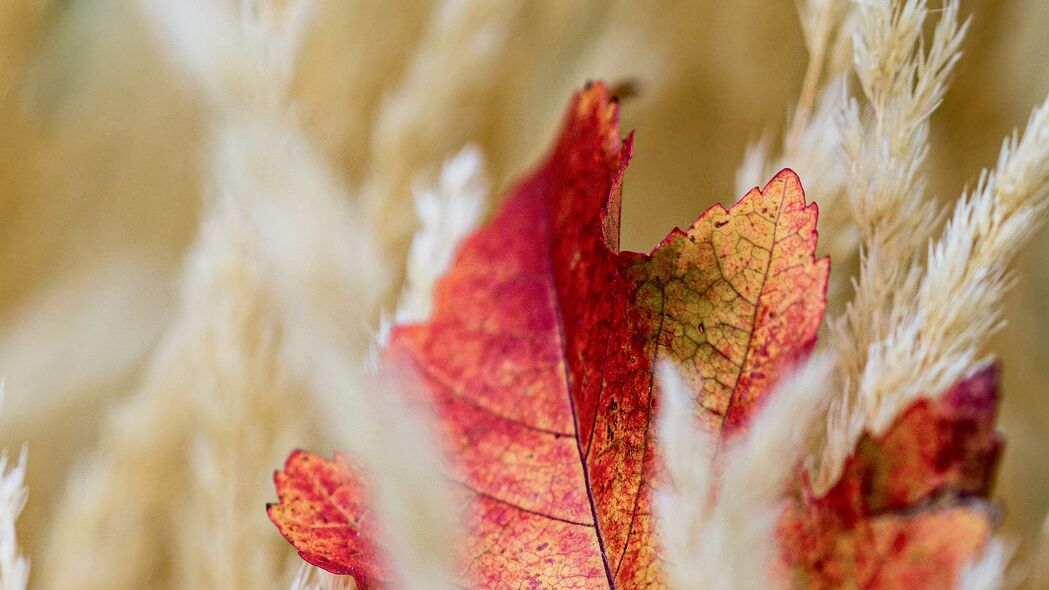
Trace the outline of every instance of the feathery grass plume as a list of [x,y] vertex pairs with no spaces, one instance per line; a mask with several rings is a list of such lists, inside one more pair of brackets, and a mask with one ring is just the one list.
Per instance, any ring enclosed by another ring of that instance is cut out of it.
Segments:
[[693,395],[674,368],[665,362],[658,368],[663,402],[658,425],[659,441],[669,483],[657,491],[654,500],[669,579],[675,590],[721,590],[769,587],[771,570],[776,555],[775,528],[781,508],[783,482],[792,472],[811,435],[812,422],[821,415],[830,395],[829,378],[834,363],[826,356],[816,356],[776,388],[742,440],[730,443],[724,452],[720,480],[713,474],[714,442],[695,422]]
[[[766,137],[749,145],[736,176],[737,193],[744,194],[763,179],[771,177],[776,171],[788,166],[798,172],[805,184],[806,192],[818,199],[821,206],[820,230],[821,246],[836,260],[850,255],[855,251],[857,240],[851,218],[845,212],[847,207],[835,206],[844,195],[845,181],[845,161],[842,155],[842,139],[838,125],[846,91],[846,78],[842,75],[837,75],[823,85],[805,125],[800,128],[792,142],[784,145],[781,155],[774,159],[770,157],[770,143]],[[801,115],[795,114],[795,120]]]
[[[737,194],[744,195],[754,186],[759,184],[761,178],[771,177],[768,172],[773,166],[771,158],[771,141],[766,133],[755,141],[751,141],[747,146],[742,160],[736,170],[735,183]],[[737,201],[741,198],[737,196]]]
[[[449,492],[442,487],[438,457],[428,450],[429,430],[424,417],[412,415],[399,401],[397,378],[363,380],[362,365],[367,341],[365,328],[388,284],[381,256],[358,212],[301,130],[286,89],[294,71],[294,54],[310,2],[291,2],[282,9],[266,3],[249,3],[248,41],[261,38],[254,69],[243,68],[260,79],[245,81],[254,94],[234,84],[225,89],[232,108],[219,110],[212,172],[220,196],[252,204],[241,212],[258,230],[262,261],[267,265],[267,288],[283,326],[280,356],[287,369],[311,388],[325,416],[331,417],[330,432],[372,473],[378,508],[383,516],[385,543],[398,578],[406,587],[440,587],[451,582],[454,519]],[[365,388],[384,391],[384,395],[366,395]],[[199,82],[209,86],[207,70]],[[197,65],[190,53],[189,71]],[[187,30],[175,32],[185,39]]]
[[676,590],[687,590],[704,587],[701,582],[708,574],[709,558],[705,556],[704,533],[709,513],[714,474],[712,465],[715,443],[711,436],[697,425],[694,416],[694,395],[678,371],[667,361],[657,368],[662,402],[657,426],[661,455],[668,479],[664,487],[656,492],[653,503],[657,515],[661,543],[669,579]]
[[[9,469],[6,450],[0,454],[0,590],[23,590],[27,587],[29,575],[29,562],[22,554],[18,544],[16,529],[16,522],[27,501],[27,492],[24,484],[27,449],[23,446],[17,464]],[[5,398],[5,383],[0,379],[0,406]]]
[[1012,549],[1001,538],[995,537],[989,541],[980,556],[975,559],[964,570],[958,583],[958,590],[1003,590],[1016,586],[1009,582],[1006,570]]
[[1022,137],[1015,134],[1004,141],[995,170],[983,173],[975,189],[960,198],[942,236],[929,247],[926,269],[914,296],[895,303],[897,312],[888,335],[870,347],[867,364],[861,377],[859,391],[867,406],[870,425],[876,433],[884,430],[901,410],[922,395],[936,395],[989,359],[982,352],[988,337],[1002,327],[1002,298],[1014,280],[1007,266],[1017,251],[1045,221],[1049,205],[1049,98],[1032,113]]
[[[52,530],[44,586],[51,588],[140,588],[145,580],[163,587],[262,587],[272,582],[286,549],[265,520],[244,507],[263,505],[271,493],[264,475],[280,462],[289,446],[300,443],[308,432],[301,416],[310,401],[290,385],[278,360],[279,324],[268,314],[257,238],[235,203],[219,201],[211,206],[183,279],[181,308],[154,359],[141,391],[111,413],[96,451],[65,494]],[[71,559],[81,564],[76,569],[63,566]]]
[[[321,152],[326,155],[332,168],[351,184],[360,180],[366,171],[373,121],[385,95],[392,90],[416,46],[426,24],[432,0],[316,0],[315,15],[306,32],[295,76],[294,91],[300,106],[304,130]],[[436,108],[430,116],[441,116]]]
[[413,237],[407,258],[405,281],[392,318],[385,314],[381,316],[366,363],[370,370],[378,372],[382,350],[388,342],[393,326],[425,321],[431,313],[434,290],[438,281],[447,270],[461,241],[476,228],[488,199],[489,181],[485,171],[484,157],[478,146],[468,145],[451,158],[446,159],[435,182],[429,183],[418,177],[413,188],[416,218],[419,225]]
[[0,456],[0,590],[23,590],[27,587],[29,575],[29,562],[21,553],[17,540],[15,523],[26,502],[27,494],[24,485],[26,458],[26,447],[22,448],[17,465],[9,469],[6,453]]
[[27,587],[29,575],[29,561],[21,554],[16,535],[16,520],[24,507],[27,499],[27,493],[24,484],[27,449],[23,447],[17,464],[9,469],[7,453],[0,455],[0,590],[23,590]]
[[[258,233],[259,256],[266,269],[266,288],[282,327],[280,350],[281,365],[311,388],[325,417],[330,417],[329,431],[373,475],[374,495],[384,523],[384,543],[399,581],[407,587],[440,587],[451,584],[455,525],[450,492],[443,487],[438,458],[428,448],[431,437],[425,417],[412,414],[399,400],[400,378],[384,375],[365,381],[361,370],[367,341],[365,328],[388,285],[382,257],[360,215],[302,131],[286,90],[294,71],[294,55],[310,3],[292,2],[282,9],[266,3],[247,3],[241,16],[246,36],[238,47],[257,43],[257,52],[247,55],[245,67],[235,69],[259,78],[221,80],[205,65],[201,70],[200,54],[222,57],[222,35],[206,40],[218,47],[193,45],[191,29],[173,30],[174,41],[194,48],[183,57],[187,68],[213,95],[218,108],[212,175],[221,201],[240,205],[239,213]],[[216,13],[210,20],[221,23],[224,15]],[[365,389],[385,392],[381,395],[365,394]]]
[[[257,231],[242,221],[249,207],[220,196],[215,211],[209,213],[197,255],[204,267],[200,281],[187,280],[188,289],[199,288],[210,300],[195,302],[194,309],[204,311],[210,324],[197,333],[207,344],[190,340],[182,345],[205,348],[211,358],[199,359],[188,375],[167,389],[168,395],[183,395],[186,406],[180,409],[191,422],[184,426],[178,460],[185,461],[185,478],[176,484],[184,489],[182,501],[163,508],[172,520],[174,585],[185,587],[259,587],[272,582],[273,577],[284,569],[281,557],[286,553],[280,539],[273,539],[267,522],[247,507],[263,505],[271,496],[266,475],[281,461],[288,446],[312,441],[308,434],[310,400],[297,388],[279,358],[283,324],[271,311],[264,256]],[[211,291],[209,282],[218,283],[220,292]]]
[[410,216],[406,215],[411,179],[438,167],[433,154],[445,154],[471,141],[479,141],[493,123],[498,87],[503,78],[503,61],[507,59],[506,40],[522,1],[518,0],[440,0],[433,5],[429,20],[401,81],[385,98],[374,122],[368,174],[364,181],[362,198],[369,223],[380,231],[379,240],[385,250],[402,257],[413,228]]
[[[0,0],[0,30],[4,33],[0,45],[0,156],[0,251],[6,254],[16,250],[17,237],[12,229],[18,220],[15,205],[17,195],[24,192],[31,179],[38,147],[37,131],[27,119],[23,102],[31,59],[42,35],[48,1],[24,2],[14,0]],[[21,513],[25,502],[25,451],[24,447],[18,464],[8,473],[6,453],[0,460],[0,590],[25,589],[28,577],[28,562],[21,556],[15,533],[15,521]],[[11,299],[16,299],[21,286],[18,281],[4,280],[13,274],[17,279],[16,261],[0,256],[0,314],[6,315]],[[4,396],[4,381],[0,378],[0,404]],[[4,347],[3,336],[0,334],[0,358]]]
[[[815,107],[824,71],[843,60],[833,60],[829,54],[835,47],[836,38],[847,34],[847,30],[841,30],[847,6],[845,0],[803,0],[798,2],[799,16],[809,60],[802,86],[801,92],[785,142],[786,152],[796,150],[802,135],[809,126],[809,121]],[[832,75],[837,73],[832,70],[828,73]]]
[[847,164],[846,185],[852,216],[861,238],[860,272],[855,284],[855,295],[843,314],[830,323],[830,343],[838,358],[841,392],[830,405],[826,427],[829,431],[813,461],[814,487],[825,490],[833,483],[866,422],[869,401],[861,399],[860,381],[868,362],[868,348],[888,334],[895,311],[894,301],[905,301],[917,289],[920,267],[910,264],[930,236],[938,218],[934,202],[925,197],[926,180],[921,170],[929,150],[929,117],[941,102],[969,23],[960,24],[958,0],[945,1],[928,42],[922,34],[928,11],[926,0],[877,0],[859,5],[853,44],[853,68],[863,93],[865,106],[855,99],[847,106],[841,126],[843,147]]
[[[48,560],[79,560],[77,569],[51,563],[44,587],[69,588],[136,588],[146,580],[158,585],[196,587],[264,587],[279,574],[286,545],[275,535],[260,508],[272,492],[262,474],[270,472],[291,446],[309,440],[303,419],[311,403],[292,386],[280,361],[281,325],[270,309],[265,248],[249,214],[250,196],[228,191],[218,182],[184,279],[182,306],[155,359],[142,390],[114,414],[104,430],[99,450],[67,493],[55,523]],[[143,4],[176,60],[199,77],[214,105],[237,107],[230,94],[256,108],[243,114],[247,118],[279,107],[293,59],[295,25],[273,45],[265,41],[262,6],[244,4],[239,18],[218,4],[156,2]],[[281,162],[289,175],[296,175],[295,161]],[[305,20],[301,8],[290,20]],[[186,494],[171,494],[171,488],[184,489]],[[155,548],[173,546],[173,550],[158,552]]]
[[[366,360],[369,372],[389,376],[388,370],[381,366],[381,348],[386,346],[393,326],[425,321],[431,313],[433,293],[438,281],[446,272],[461,241],[476,227],[487,199],[488,181],[484,171],[484,158],[478,147],[470,145],[443,163],[437,183],[425,186],[419,178],[414,189],[416,213],[419,224],[409,250],[406,279],[393,320],[383,316]],[[399,542],[412,541],[414,546],[404,547],[398,554],[403,574],[407,573],[415,583],[435,587],[449,585],[454,557],[447,549],[454,545],[450,531],[458,524],[449,519],[452,503],[447,490],[440,486],[434,487],[432,481],[443,481],[433,457],[408,445],[400,460],[405,467],[419,462],[419,466],[387,475],[386,492],[391,498],[382,498],[391,511],[403,511],[407,505],[418,505],[415,511],[395,514],[398,527],[409,534]],[[394,411],[389,410],[394,421],[395,436],[426,442],[435,436],[424,416],[393,416]],[[372,448],[375,458],[373,469],[388,470],[386,455],[391,450],[385,446]],[[426,498],[418,498],[420,489],[433,490],[434,494]],[[399,476],[401,485],[389,485]],[[414,556],[409,564],[405,556]]]
[[483,155],[478,147],[470,145],[443,163],[436,186],[427,186],[417,183],[414,189],[416,218],[419,224],[411,243],[407,261],[407,274],[404,287],[396,309],[395,320],[397,324],[417,323],[427,319],[431,311],[433,294],[436,283],[448,268],[461,240],[476,228],[486,203],[489,186],[485,173]]
[[8,447],[27,440],[35,455],[25,474],[33,497],[20,518],[20,539],[34,566],[34,585],[41,585],[49,564],[63,559],[45,554],[61,493],[85,450],[94,446],[105,414],[115,399],[127,397],[141,385],[147,363],[176,309],[176,274],[194,233],[200,201],[193,146],[198,142],[197,104],[178,91],[131,4],[122,0],[63,2],[34,0],[1,4],[46,11],[34,24],[0,22],[1,52],[9,50],[8,40],[33,32],[24,76],[11,87],[12,104],[0,108],[0,118],[18,116],[20,126],[0,132],[0,291],[0,366],[12,393],[0,421],[0,431]]
[[798,13],[809,58],[802,85],[778,158],[772,160],[770,141],[766,136],[750,145],[736,175],[736,192],[742,195],[758,183],[784,167],[794,168],[805,181],[807,192],[818,194],[821,202],[836,198],[842,190],[844,162],[840,161],[840,137],[837,120],[845,93],[843,73],[850,46],[835,41],[848,37],[846,0],[798,0]]
[[[430,430],[428,416],[416,414],[402,400],[401,390],[411,388],[410,377],[383,372],[378,375],[364,375],[362,361],[363,347],[359,339],[364,327],[352,305],[346,305],[359,286],[358,277],[330,272],[346,261],[331,259],[342,253],[337,250],[324,254],[323,246],[344,239],[343,231],[309,235],[285,228],[282,238],[277,227],[267,231],[275,248],[296,236],[310,243],[284,252],[273,274],[273,288],[282,307],[286,328],[283,358],[314,392],[336,443],[350,451],[353,459],[369,473],[376,508],[383,523],[383,544],[402,587],[452,588],[452,567],[455,561],[456,513],[431,442],[438,436]],[[307,225],[301,228],[316,232],[316,226]]]

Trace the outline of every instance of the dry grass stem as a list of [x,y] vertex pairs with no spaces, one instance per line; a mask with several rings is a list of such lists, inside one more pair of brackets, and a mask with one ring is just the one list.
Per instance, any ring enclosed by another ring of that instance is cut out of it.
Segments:
[[[670,581],[676,590],[721,590],[768,587],[775,581],[769,578],[776,554],[775,527],[782,505],[782,487],[811,436],[810,426],[821,414],[830,396],[829,377],[833,364],[827,357],[817,356],[778,386],[744,438],[729,445],[718,459],[714,458],[714,442],[695,422],[693,394],[675,370],[667,364],[660,365],[659,374],[663,402],[658,427],[660,447],[669,480],[666,486],[656,492],[654,503]],[[723,462],[720,480],[713,474],[716,459]]]
[[865,404],[870,427],[876,432],[883,432],[902,409],[921,396],[937,395],[990,359],[983,353],[987,340],[1002,327],[1002,301],[1013,280],[1008,264],[1035,231],[1044,224],[1049,203],[1049,98],[1032,115],[1022,135],[1015,134],[1004,142],[995,169],[982,174],[976,188],[960,198],[942,236],[930,245],[924,274],[913,296],[895,302],[892,330],[868,348],[868,360],[859,382],[859,392]]
[[826,443],[815,456],[815,486],[825,490],[837,477],[846,456],[850,454],[866,420],[860,401],[859,380],[867,364],[867,347],[883,338],[892,325],[893,297],[904,298],[916,288],[919,271],[910,264],[927,240],[936,222],[936,205],[925,196],[926,183],[922,169],[929,147],[929,116],[940,105],[968,25],[960,23],[957,0],[946,1],[928,42],[922,35],[928,12],[926,0],[879,0],[858,5],[853,46],[853,69],[863,93],[863,107],[855,98],[847,107],[842,124],[842,143],[846,160],[846,184],[853,220],[861,238],[861,262],[854,295],[843,316],[830,322],[830,344],[838,357],[841,391],[828,410]]

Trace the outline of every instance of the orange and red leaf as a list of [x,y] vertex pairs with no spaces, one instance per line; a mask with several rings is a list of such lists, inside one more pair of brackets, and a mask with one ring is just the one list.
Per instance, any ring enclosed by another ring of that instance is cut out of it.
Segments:
[[379,586],[387,580],[382,563],[382,557],[376,543],[376,525],[369,516],[365,483],[358,471],[338,452],[331,462],[308,452],[295,450],[287,459],[283,470],[274,473],[279,502],[267,506],[267,513],[283,535],[296,547],[304,560],[334,573],[354,576],[361,590]]
[[882,437],[865,436],[850,459],[838,484],[820,498],[802,485],[779,523],[783,559],[798,588],[825,589],[846,587],[867,588],[954,588],[963,568],[979,555],[991,535],[996,516],[988,497],[1002,443],[994,428],[997,404],[997,369],[991,366],[962,381],[940,398],[915,402]]
[[[548,160],[514,189],[490,223],[465,241],[435,295],[433,316],[425,323],[395,328],[384,360],[417,374],[419,399],[433,408],[448,460],[447,477],[458,490],[467,527],[461,583],[478,588],[663,588],[649,500],[658,465],[652,436],[655,402],[653,371],[657,358],[669,358],[705,387],[698,396],[697,415],[720,436],[731,436],[763,402],[774,382],[811,349],[824,310],[828,260],[814,260],[817,208],[807,204],[798,177],[787,169],[727,211],[719,205],[707,211],[686,231],[675,230],[649,255],[619,251],[619,215],[623,175],[632,151],[632,139],[619,140],[618,106],[602,84],[594,84],[573,99],[558,143]],[[308,561],[333,571],[361,570],[384,580],[380,563],[349,539],[344,547],[280,521],[315,509],[281,505],[319,500],[282,494],[270,516]],[[298,489],[302,475],[286,471],[277,486]],[[338,484],[360,492],[360,482],[349,476]],[[346,509],[350,522],[363,513],[360,503]]]

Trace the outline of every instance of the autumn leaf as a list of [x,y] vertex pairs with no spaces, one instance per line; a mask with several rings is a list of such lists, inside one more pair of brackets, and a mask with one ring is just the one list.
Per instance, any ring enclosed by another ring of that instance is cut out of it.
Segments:
[[[447,476],[457,489],[469,530],[463,552],[462,583],[477,588],[664,588],[649,501],[656,472],[653,369],[658,358],[670,358],[697,387],[697,415],[718,436],[730,436],[744,425],[780,377],[811,350],[823,314],[829,260],[815,260],[817,207],[807,204],[798,177],[787,169],[729,209],[711,207],[686,231],[674,230],[649,255],[618,251],[622,178],[632,151],[632,135],[620,141],[617,104],[602,84],[594,84],[572,99],[559,141],[547,162],[515,188],[490,223],[466,241],[436,292],[433,317],[424,324],[400,327],[393,332],[384,360],[418,375],[418,396],[433,408],[449,462]],[[370,545],[360,542],[369,530],[362,521],[361,484],[342,462],[296,453],[277,477],[279,503],[269,507],[270,518],[307,561],[334,572],[364,575],[366,585],[388,580]]]
[[997,515],[987,498],[1003,442],[995,431],[998,373],[996,367],[989,367],[961,382],[940,398],[915,402],[882,437],[864,436],[835,487],[819,498],[803,485],[779,523],[784,569],[791,571],[796,587],[813,589],[848,588],[954,588],[962,569],[978,556],[989,539]]
[[354,576],[361,590],[380,584],[384,579],[381,555],[375,543],[377,524],[370,520],[365,505],[367,501],[367,487],[361,475],[343,455],[337,453],[331,462],[306,452],[297,450],[290,454],[283,469],[275,474],[275,483],[280,492],[281,504],[269,507],[270,515],[290,542],[300,549],[300,555],[307,561],[334,573]]

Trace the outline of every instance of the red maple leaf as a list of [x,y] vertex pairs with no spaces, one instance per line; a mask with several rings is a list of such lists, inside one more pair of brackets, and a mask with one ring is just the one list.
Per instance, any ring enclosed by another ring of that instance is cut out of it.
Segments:
[[991,535],[996,512],[987,499],[1003,441],[995,431],[998,371],[990,366],[957,384],[941,398],[914,402],[882,437],[864,436],[846,465],[840,481],[822,497],[814,495],[802,480],[780,522],[783,568],[790,572],[795,587],[813,589],[852,588],[954,588],[964,567],[980,554]]

